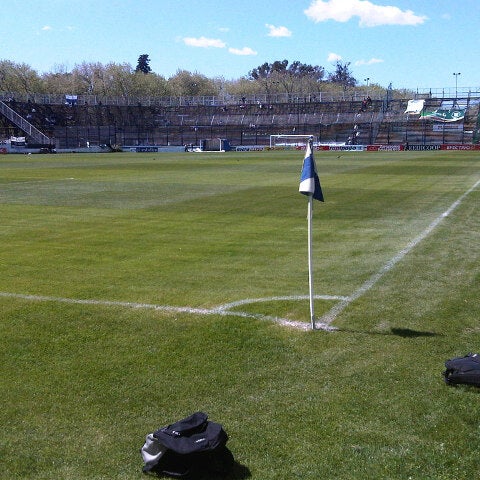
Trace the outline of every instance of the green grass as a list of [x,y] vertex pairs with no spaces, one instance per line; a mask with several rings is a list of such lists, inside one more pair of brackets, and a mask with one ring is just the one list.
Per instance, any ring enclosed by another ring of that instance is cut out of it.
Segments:
[[[302,152],[227,153],[223,154],[133,154],[6,156],[0,158],[0,385],[1,400],[0,477],[8,479],[142,479],[140,449],[147,433],[200,409],[227,429],[230,447],[238,464],[229,479],[424,479],[459,480],[479,477],[479,390],[447,387],[441,377],[445,359],[479,350],[480,334],[480,241],[479,188],[473,190],[439,226],[334,319],[335,332],[303,331],[278,325],[261,316],[276,316],[309,323],[308,300],[272,300],[235,307],[259,319],[125,307],[121,302],[209,309],[240,300],[304,295],[308,293],[306,198],[298,193]],[[315,294],[351,296],[480,179],[478,152],[318,153],[316,158],[326,202],[316,203],[313,222]],[[314,305],[319,316],[329,311],[336,302],[317,299]],[[69,303],[68,299],[120,302],[116,305]],[[24,298],[20,295],[52,297],[43,301]]]

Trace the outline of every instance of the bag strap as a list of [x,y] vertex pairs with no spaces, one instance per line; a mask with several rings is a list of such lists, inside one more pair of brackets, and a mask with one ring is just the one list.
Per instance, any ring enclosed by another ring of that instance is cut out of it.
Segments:
[[181,420],[160,429],[154,433],[161,432],[167,434],[174,437],[187,436],[193,433],[201,431],[206,428],[208,416],[202,412],[195,412],[195,413]]

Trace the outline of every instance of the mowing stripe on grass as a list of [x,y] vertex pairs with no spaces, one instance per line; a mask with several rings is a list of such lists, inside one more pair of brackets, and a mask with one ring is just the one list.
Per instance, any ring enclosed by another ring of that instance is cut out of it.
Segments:
[[407,246],[389,260],[381,269],[367,280],[351,295],[343,299],[328,312],[320,318],[317,327],[319,329],[323,329],[330,326],[331,322],[335,320],[338,315],[351,303],[356,300],[369,290],[388,272],[416,246],[422,241],[440,224],[442,220],[450,215],[462,202],[468,195],[480,185],[480,179],[475,184],[460,196],[446,211],[441,214],[422,232],[415,238],[406,245]]
[[[4,292],[0,292],[0,297],[9,298],[16,298],[30,301],[55,302],[78,304],[147,309],[176,313],[184,313],[202,315],[221,315],[272,321],[280,325],[305,330],[310,328],[308,323],[283,318],[232,310],[237,307],[260,302],[306,300],[310,296],[277,296],[254,299],[245,299],[223,304],[209,309],[205,308],[185,307],[132,302],[115,301],[91,299],[78,299]],[[435,219],[427,228],[411,241],[404,248],[387,262],[378,272],[373,275],[349,296],[327,295],[315,295],[315,299],[324,300],[334,300],[339,302],[317,321],[316,328],[320,330],[337,330],[331,324],[348,305],[360,297],[370,289],[417,245],[429,235],[439,224],[442,220],[450,215],[462,202],[480,183],[479,179],[474,185],[465,192],[444,212]]]

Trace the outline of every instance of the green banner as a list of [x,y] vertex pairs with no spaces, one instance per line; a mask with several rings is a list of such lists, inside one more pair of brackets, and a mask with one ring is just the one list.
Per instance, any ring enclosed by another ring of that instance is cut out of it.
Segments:
[[464,119],[466,109],[438,109],[431,111],[422,111],[420,118],[430,118],[430,119],[442,122],[452,122],[459,121]]

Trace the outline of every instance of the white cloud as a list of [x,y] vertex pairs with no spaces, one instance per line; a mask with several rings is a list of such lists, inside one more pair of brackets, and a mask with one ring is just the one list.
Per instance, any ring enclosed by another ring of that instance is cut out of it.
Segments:
[[41,30],[44,31],[51,31],[52,29],[52,27],[48,25],[46,25],[42,27]]
[[335,53],[329,53],[328,58],[327,56],[327,61],[331,63],[334,63],[341,60],[342,58],[341,56]]
[[427,16],[417,15],[411,10],[402,10],[395,6],[388,6],[376,5],[368,0],[313,0],[308,9],[304,10],[305,15],[316,23],[331,20],[339,22],[347,22],[353,17],[359,17],[359,26],[366,27],[371,27],[383,25],[418,25],[424,23],[427,18]]
[[257,55],[257,52],[252,49],[249,47],[243,47],[242,49],[230,48],[229,47],[229,52],[235,55],[246,56],[253,55]]
[[198,38],[188,37],[184,37],[183,40],[186,45],[194,47],[209,48],[211,47],[216,48],[225,48],[226,44],[222,41],[218,39],[213,39],[207,38],[202,36]]
[[372,64],[383,63],[384,61],[384,60],[376,58],[372,58],[368,60],[359,60],[354,63],[355,66],[374,65]]
[[269,24],[264,25],[269,29],[269,31],[267,35],[273,37],[289,37],[293,34],[292,33],[287,27],[283,26],[277,26],[279,27]]

